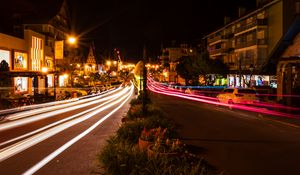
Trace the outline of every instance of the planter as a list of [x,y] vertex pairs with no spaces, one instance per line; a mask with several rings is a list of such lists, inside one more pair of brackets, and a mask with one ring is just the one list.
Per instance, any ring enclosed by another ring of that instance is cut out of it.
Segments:
[[144,140],[143,141],[140,137],[138,141],[138,146],[140,150],[146,150],[152,142]]
[[167,147],[165,145],[161,145],[158,150],[153,150],[153,148],[154,144],[152,144],[148,146],[147,150],[147,154],[149,158],[152,157],[156,156],[163,157],[163,156],[170,157],[174,157],[179,155],[179,153],[177,152],[169,152],[167,151]]

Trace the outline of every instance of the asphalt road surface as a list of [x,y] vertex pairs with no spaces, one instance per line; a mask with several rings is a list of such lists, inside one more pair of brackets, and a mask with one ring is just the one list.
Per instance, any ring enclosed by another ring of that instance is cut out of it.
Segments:
[[133,95],[133,86],[120,88],[103,94],[97,95],[93,97],[67,103],[35,109],[6,116],[4,121],[0,122],[0,174],[6,175],[23,174],[54,174],[58,175],[77,174],[94,174],[99,173],[99,165],[97,159],[97,155],[106,142],[109,136],[113,135],[119,126],[121,121],[121,117],[125,115],[129,107],[129,102]]
[[289,175],[300,174],[300,130],[299,121],[295,120],[288,120],[288,122],[272,116],[260,115],[260,114],[236,110],[232,110],[227,107],[222,107],[210,104],[206,104],[199,102],[192,101],[180,98],[157,94],[153,92],[151,94],[152,101],[162,109],[167,117],[174,120],[179,126],[179,130],[180,136],[184,141],[187,144],[197,148],[199,154],[203,156],[207,161],[225,174],[238,175]]

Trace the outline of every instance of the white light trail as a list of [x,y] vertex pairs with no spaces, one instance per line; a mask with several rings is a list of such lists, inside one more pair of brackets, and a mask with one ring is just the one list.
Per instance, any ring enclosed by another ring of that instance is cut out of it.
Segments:
[[[51,111],[64,108],[71,106],[77,105],[83,103],[84,103],[102,98],[111,94],[112,93],[114,93],[120,89],[121,88],[119,88],[109,92],[108,93],[97,96],[91,98],[87,98],[79,100],[67,100],[67,104],[66,102],[63,103],[59,101],[55,102],[51,102],[51,106],[46,106],[45,108],[41,108],[29,111],[20,112],[15,114],[9,115],[6,118],[6,119],[11,120],[15,120],[21,118],[27,117],[33,115],[49,111]],[[46,104],[40,104],[43,106]]]
[[98,113],[107,109],[113,106],[127,98],[127,99],[131,96],[133,91],[133,87],[131,85],[131,89],[129,93],[115,101],[105,106],[91,112],[79,118],[77,118],[73,120],[62,124],[57,126],[38,134],[26,139],[0,150],[0,162],[1,162],[12,156],[13,156],[41,142],[58,133],[77,124],[86,120],[90,118]]
[[54,111],[37,115],[30,117],[24,118],[17,120],[0,124],[0,131],[2,131],[10,129],[24,125],[30,123],[34,122],[47,118],[52,117],[59,114],[78,109],[91,105],[107,100],[113,98],[117,96],[121,96],[121,95],[125,94],[126,89],[123,90],[117,94],[116,94],[97,100],[71,107],[58,110],[54,110]]
[[109,103],[117,98],[123,94],[121,93],[120,95],[115,97],[104,103],[100,105],[95,107],[82,112],[75,115],[73,115],[69,117],[53,123],[49,125],[43,127],[33,131],[20,136],[10,140],[0,143],[0,146],[2,146],[16,141],[30,136],[35,134],[52,127],[57,125],[59,124],[75,118],[89,112],[101,107]]
[[93,125],[79,135],[74,138],[68,142],[52,153],[46,157],[27,171],[22,174],[24,175],[30,175],[36,172],[56,157],[79,140],[88,134],[92,131],[104,121],[109,117],[123,106],[130,98],[133,93],[133,87],[132,85],[131,91],[127,98],[116,108]]

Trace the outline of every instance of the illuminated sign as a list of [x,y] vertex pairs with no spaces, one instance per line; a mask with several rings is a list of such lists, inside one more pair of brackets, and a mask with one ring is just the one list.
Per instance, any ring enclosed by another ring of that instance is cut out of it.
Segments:
[[23,70],[27,69],[28,58],[27,53],[18,52],[14,52],[14,70]]
[[62,41],[55,41],[55,59],[63,59],[64,53],[63,55],[64,51],[64,42]]

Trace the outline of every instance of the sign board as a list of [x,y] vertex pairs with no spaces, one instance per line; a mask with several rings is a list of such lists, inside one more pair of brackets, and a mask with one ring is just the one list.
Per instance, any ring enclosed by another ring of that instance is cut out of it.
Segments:
[[63,59],[64,55],[64,42],[63,40],[61,41],[55,41],[55,59]]

